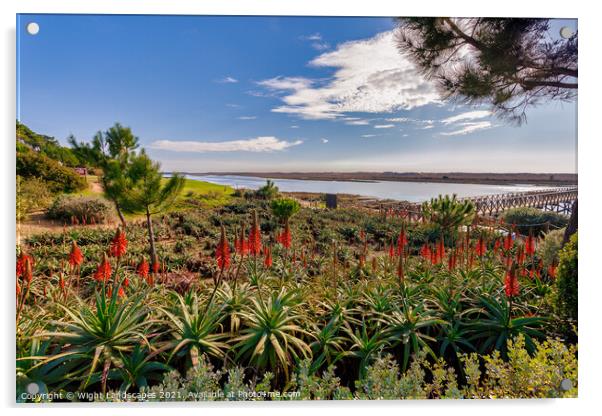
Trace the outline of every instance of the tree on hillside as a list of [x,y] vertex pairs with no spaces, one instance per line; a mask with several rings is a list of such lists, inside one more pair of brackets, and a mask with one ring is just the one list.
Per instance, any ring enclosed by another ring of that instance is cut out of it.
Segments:
[[549,19],[495,18],[459,18],[440,17],[436,18],[399,18],[397,37],[399,51],[409,56],[427,78],[436,81],[443,96],[472,104],[490,104],[497,115],[520,124],[526,120],[526,109],[544,99],[572,100],[576,97],[578,85],[577,48],[577,31],[569,39],[553,39],[549,33]]
[[152,161],[142,149],[139,155],[130,155],[128,169],[120,177],[122,191],[118,199],[124,211],[131,213],[142,213],[146,215],[151,260],[153,265],[157,264],[158,259],[156,251],[154,233],[151,216],[161,212],[173,203],[182,190],[185,181],[182,175],[175,173],[164,184],[159,163]]
[[[475,105],[489,104],[497,116],[519,124],[526,121],[526,109],[542,100],[570,101],[577,97],[578,85],[578,32],[573,33],[568,39],[557,38],[549,33],[550,19],[525,18],[472,18],[426,17],[422,18],[398,18],[397,42],[399,50],[413,61],[427,78],[435,81],[444,97]],[[577,201],[572,208],[570,225],[565,236],[566,242],[577,229]]]
[[125,182],[124,174],[128,169],[130,161],[139,145],[138,138],[134,136],[130,128],[122,126],[120,123],[114,123],[116,124],[104,132],[99,131],[93,138],[91,143],[83,143],[79,142],[71,135],[68,140],[75,154],[83,160],[85,160],[92,166],[100,167],[103,172],[101,179],[105,196],[113,202],[121,222],[125,227],[126,223],[118,197],[124,193],[123,187]]

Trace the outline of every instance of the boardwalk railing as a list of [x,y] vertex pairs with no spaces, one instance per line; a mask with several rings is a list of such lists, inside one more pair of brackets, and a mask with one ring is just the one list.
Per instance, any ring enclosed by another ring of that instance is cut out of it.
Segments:
[[[571,186],[531,191],[458,198],[460,200],[471,200],[475,205],[476,211],[479,216],[497,217],[500,214],[508,209],[521,207],[531,207],[549,211],[553,211],[566,214],[570,214],[573,203],[578,197],[578,186]],[[380,205],[380,212],[386,215],[399,216],[407,219],[411,221],[417,221],[422,220],[421,205],[404,203],[389,202]]]

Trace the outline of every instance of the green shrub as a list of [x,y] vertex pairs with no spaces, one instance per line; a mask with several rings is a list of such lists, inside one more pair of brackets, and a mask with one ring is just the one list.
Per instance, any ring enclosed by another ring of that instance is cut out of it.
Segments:
[[563,227],[563,229],[553,230],[545,234],[544,238],[537,250],[539,256],[543,261],[544,266],[547,267],[553,264],[557,264],[559,250],[562,248],[562,243],[565,230]]
[[523,207],[519,208],[514,208],[510,209],[503,214],[504,221],[509,224],[515,224],[518,231],[522,234],[527,234],[531,231],[535,235],[547,231],[548,227],[555,228],[565,227],[568,223],[568,217],[558,213],[543,211],[535,208],[527,207]]
[[88,187],[85,180],[71,169],[61,165],[56,161],[33,151],[29,150],[22,152],[17,152],[16,167],[16,173],[24,178],[38,178],[44,181],[47,189],[52,193],[65,192],[69,193],[82,190]]
[[17,175],[16,180],[16,220],[21,221],[27,218],[27,214],[33,211],[45,208],[49,205],[52,197],[44,181],[34,178],[23,179],[22,177]]
[[269,200],[273,199],[277,197],[279,192],[279,188],[275,185],[273,181],[267,180],[265,185],[258,189],[254,193],[255,197],[261,199]]
[[576,321],[578,317],[578,238],[576,232],[570,240],[559,253],[559,263],[557,271],[557,286],[556,303],[557,313],[563,318]]
[[111,216],[112,209],[108,202],[102,199],[89,197],[76,197],[60,195],[53,203],[48,210],[47,215],[49,218],[59,220],[66,222],[70,222],[74,219],[81,223],[103,223]]

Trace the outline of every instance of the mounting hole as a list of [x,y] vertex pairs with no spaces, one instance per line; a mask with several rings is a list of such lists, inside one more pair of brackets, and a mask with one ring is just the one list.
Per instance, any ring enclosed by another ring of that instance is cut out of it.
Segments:
[[31,22],[27,24],[26,28],[27,32],[31,35],[36,35],[38,34],[40,29],[39,25],[35,22]]
[[570,28],[566,26],[565,26],[560,29],[560,36],[565,39],[569,39],[573,34],[573,30]]

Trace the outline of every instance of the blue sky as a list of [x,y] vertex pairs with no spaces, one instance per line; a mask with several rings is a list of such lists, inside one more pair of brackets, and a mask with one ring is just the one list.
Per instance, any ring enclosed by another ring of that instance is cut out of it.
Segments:
[[[388,18],[248,17],[46,15],[22,15],[18,17],[18,118],[36,131],[63,140],[71,133],[81,140],[89,140],[97,130],[105,130],[117,121],[131,127],[151,156],[161,162],[164,169],[192,172],[223,171],[464,171],[515,172],[576,172],[576,103],[551,102],[528,110],[528,123],[520,127],[510,126],[490,115],[487,108],[460,106],[442,101],[430,83],[417,74],[410,62],[396,51],[393,40],[394,22]],[[41,30],[35,37],[27,34],[24,27],[33,20],[39,24]],[[555,21],[551,30],[553,36],[563,26],[576,27],[576,21]]]

